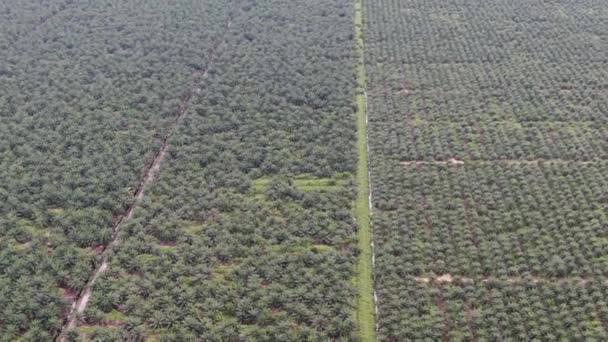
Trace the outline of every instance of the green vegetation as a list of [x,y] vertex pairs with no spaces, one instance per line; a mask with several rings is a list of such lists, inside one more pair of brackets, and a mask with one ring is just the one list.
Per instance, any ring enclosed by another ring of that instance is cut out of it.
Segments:
[[[104,1],[87,2],[64,0],[45,2],[34,0],[0,2],[0,135],[3,141],[0,149],[0,340],[51,341],[73,301],[71,295],[80,291],[89,278],[100,246],[107,244],[112,236],[113,217],[122,214],[139,180],[140,171],[157,151],[161,132],[169,125],[194,70],[205,63],[208,50],[226,12],[223,1],[201,1],[197,6],[181,0],[168,7],[167,2],[153,0],[140,7],[132,1]],[[199,21],[209,26],[202,30]]]
[[[86,310],[69,321],[76,325],[63,335],[67,341],[486,341],[491,340],[608,341],[608,67],[608,11],[601,0],[454,0],[171,0],[94,0],[0,0],[0,294],[0,341],[53,341],[88,281],[96,278]],[[373,189],[373,217],[368,202]],[[103,259],[105,272],[95,273]]]
[[54,215],[61,215],[63,214],[65,210],[62,208],[49,208],[48,210],[49,214]]
[[[310,174],[298,175],[292,178],[288,178],[287,181],[297,189],[304,192],[315,191],[335,191],[345,186],[350,177],[351,177],[349,173],[340,173],[333,177],[319,177]],[[269,185],[273,182],[273,178],[269,177],[262,177],[253,180],[253,190],[257,193],[265,193]]]
[[357,114],[357,148],[358,158],[356,175],[357,191],[354,210],[358,226],[358,246],[360,251],[356,273],[356,284],[358,289],[357,312],[357,320],[360,337],[362,341],[375,341],[375,314],[373,292],[372,250],[371,245],[372,241],[371,230],[369,200],[368,158],[367,151],[367,123],[365,97],[366,78],[364,60],[364,44],[362,28],[362,5],[361,0],[355,0],[354,22],[357,50],[360,60],[357,66],[356,110]]
[[330,251],[334,248],[328,245],[307,243],[298,243],[300,244],[278,245],[272,245],[271,250],[276,253],[304,253],[310,251],[321,252],[321,253]]
[[[71,15],[90,16],[93,25],[121,37],[120,29],[135,35],[125,45],[144,63],[131,68],[145,68],[146,76],[125,72],[116,76],[134,83],[123,91],[118,79],[107,82],[126,98],[114,105],[122,116],[113,114],[119,121],[101,129],[117,147],[123,139],[132,144],[116,150],[109,164],[97,163],[103,170],[128,161],[130,170],[120,173],[131,181],[114,184],[111,179],[103,181],[107,189],[118,192],[116,204],[90,200],[91,214],[99,214],[107,220],[102,228],[94,225],[94,231],[110,229],[132,198],[137,181],[151,155],[158,151],[159,137],[166,137],[177,112],[185,113],[169,136],[169,148],[158,174],[136,206],[133,218],[122,223],[119,243],[110,247],[110,268],[97,279],[87,308],[74,334],[86,340],[266,340],[279,341],[356,340],[358,333],[352,314],[358,291],[352,284],[357,260],[357,229],[351,208],[356,196],[356,116],[352,101],[356,81],[352,29],[352,2],[343,0],[315,0],[304,3],[280,0],[260,1],[207,0],[194,2],[180,0],[165,9],[162,1],[153,1],[150,10],[130,0],[115,6],[114,1],[103,0],[87,7],[81,4],[67,8],[63,25],[78,28]],[[53,220],[71,219],[80,225],[90,220],[76,202],[48,204],[43,211]],[[88,235],[79,248],[107,245],[106,236]],[[138,24],[133,28],[122,20],[125,7],[142,13],[132,14]],[[88,122],[86,114],[77,110],[64,120]],[[196,70],[209,67],[200,84],[191,85]],[[93,67],[89,80],[98,85],[101,77]],[[172,77],[153,68],[174,68]],[[157,36],[171,40],[166,46],[154,41]],[[72,301],[66,298],[59,307],[65,310]],[[123,56],[122,45],[117,45],[114,55]],[[112,25],[101,22],[102,18],[114,18]],[[86,326],[111,328],[86,331]],[[165,52],[155,61],[157,48]],[[104,140],[86,146],[104,146]],[[167,86],[161,94],[153,87]],[[104,99],[105,90],[100,89],[97,95]],[[101,106],[95,114],[107,111]],[[131,96],[130,88],[140,92]],[[119,38],[107,37],[109,43]],[[98,152],[86,150],[93,157]]]
[[602,21],[605,6],[596,1],[510,1],[373,0],[363,2],[370,147],[374,213],[373,220],[376,257],[375,282],[379,310],[377,339],[381,341],[598,340],[608,340],[607,290],[608,274],[606,235],[606,197],[608,182],[607,98],[601,95],[605,86],[607,46],[595,39],[608,33],[608,25]]
[[107,313],[105,313],[105,319],[111,321],[124,321],[126,317],[124,314],[116,310],[112,310],[111,312]]
[[201,232],[204,228],[204,225],[202,224],[196,223],[192,223],[184,228],[183,230],[185,233],[192,234],[197,234]]

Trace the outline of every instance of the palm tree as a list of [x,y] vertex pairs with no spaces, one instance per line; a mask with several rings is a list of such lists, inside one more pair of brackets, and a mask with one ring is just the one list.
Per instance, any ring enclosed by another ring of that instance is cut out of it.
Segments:
[[164,325],[164,318],[161,312],[155,311],[152,315],[149,320],[149,325],[154,329],[159,329],[163,327]]

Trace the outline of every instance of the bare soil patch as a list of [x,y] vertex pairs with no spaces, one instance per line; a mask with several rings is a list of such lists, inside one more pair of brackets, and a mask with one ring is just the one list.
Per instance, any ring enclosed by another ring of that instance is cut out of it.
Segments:
[[71,302],[74,302],[78,297],[78,293],[66,287],[61,287],[60,289],[62,290],[63,294],[63,298]]
[[463,165],[466,163],[464,161],[456,159],[457,158],[451,158],[445,161],[429,161],[421,160],[405,161],[401,161],[400,164],[405,167],[411,166],[413,165],[417,166],[422,165],[441,165],[458,166]]

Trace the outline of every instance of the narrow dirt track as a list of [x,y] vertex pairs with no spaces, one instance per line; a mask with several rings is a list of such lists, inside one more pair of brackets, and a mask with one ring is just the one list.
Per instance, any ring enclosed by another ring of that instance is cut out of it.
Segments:
[[518,276],[506,277],[487,277],[473,278],[453,275],[448,273],[431,277],[432,276],[420,276],[414,278],[416,282],[432,284],[449,283],[456,282],[461,284],[484,283],[522,284],[531,283],[535,284],[542,283],[561,284],[576,283],[584,285],[594,280],[593,278],[585,277],[556,277],[550,278],[534,276],[530,277]]
[[542,163],[547,165],[556,164],[590,165],[605,162],[605,159],[581,160],[551,159],[507,159],[485,160],[474,160],[464,161],[453,158],[446,160],[412,160],[400,161],[399,164],[404,167],[426,165],[440,165],[455,166],[455,167],[467,164],[482,165],[490,165],[494,164],[499,165],[503,164],[506,165],[537,165]]
[[169,140],[177,127],[184,117],[195,95],[199,93],[201,82],[207,77],[210,66],[217,56],[221,47],[224,43],[226,34],[236,14],[240,12],[240,1],[236,1],[224,23],[222,31],[212,44],[205,67],[195,71],[192,75],[192,82],[187,90],[179,108],[165,135],[161,140],[161,148],[155,155],[151,162],[144,167],[143,176],[134,193],[135,200],[118,219],[112,229],[112,239],[103,249],[100,253],[101,257],[99,264],[90,277],[84,288],[78,295],[54,340],[64,342],[66,332],[78,326],[80,316],[86,309],[96,282],[99,277],[109,269],[109,251],[120,243],[119,235],[122,225],[132,219],[135,210],[140,200],[144,197],[146,188],[155,180],[159,173],[163,162],[170,146]]

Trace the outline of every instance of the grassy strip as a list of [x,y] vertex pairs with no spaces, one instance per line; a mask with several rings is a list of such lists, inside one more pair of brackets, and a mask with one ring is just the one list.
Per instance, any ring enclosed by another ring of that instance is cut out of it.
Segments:
[[[350,173],[340,173],[332,177],[319,178],[312,175],[306,174],[298,175],[290,179],[294,187],[302,191],[320,191],[325,190],[330,191],[339,189],[346,183],[350,176]],[[274,180],[270,177],[262,177],[253,180],[253,190],[256,192],[264,191]]]
[[359,292],[357,302],[357,319],[360,337],[362,341],[375,341],[375,314],[373,296],[373,286],[371,237],[370,214],[368,203],[369,189],[367,143],[367,129],[365,95],[366,76],[364,62],[364,45],[362,27],[362,0],[355,0],[354,26],[355,26],[356,47],[359,57],[357,68],[356,104],[357,108],[357,144],[358,160],[356,173],[357,189],[357,195],[355,205],[355,215],[359,226],[358,233],[358,245],[361,253],[357,264],[357,285]]

